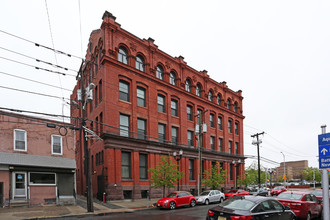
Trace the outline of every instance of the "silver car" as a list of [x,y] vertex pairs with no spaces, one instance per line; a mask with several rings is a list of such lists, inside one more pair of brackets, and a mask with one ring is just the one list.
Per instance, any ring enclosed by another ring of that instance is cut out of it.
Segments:
[[197,203],[200,204],[204,204],[208,205],[209,203],[216,202],[220,202],[220,203],[224,201],[225,200],[225,196],[224,193],[223,193],[218,190],[206,190],[208,191],[204,191],[199,195],[201,196],[196,196]]

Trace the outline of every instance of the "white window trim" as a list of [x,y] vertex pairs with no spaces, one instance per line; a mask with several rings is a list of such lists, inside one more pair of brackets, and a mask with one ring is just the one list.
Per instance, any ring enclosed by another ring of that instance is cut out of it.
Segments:
[[[63,155],[63,145],[62,136],[60,135],[51,135],[51,150],[52,152],[51,153],[55,155]],[[55,153],[53,149],[53,137],[60,137],[61,151],[61,153]]]
[[[27,131],[20,129],[14,129],[14,139],[13,143],[14,151],[22,151],[26,152],[27,150]],[[24,136],[25,148],[24,150],[18,149],[16,149],[16,131],[20,131],[24,132]]]
[[[47,186],[45,185],[50,186],[56,186],[57,178],[56,173],[46,172],[29,172],[28,176],[29,184],[30,185],[39,186],[37,185],[43,186]],[[53,184],[40,184],[42,183],[35,184],[30,181],[30,174],[32,173],[39,173],[50,174],[54,174],[55,176],[55,183]]]

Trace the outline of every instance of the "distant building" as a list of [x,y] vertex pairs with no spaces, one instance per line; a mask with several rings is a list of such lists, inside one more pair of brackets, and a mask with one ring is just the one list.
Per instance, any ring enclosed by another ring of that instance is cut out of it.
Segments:
[[[93,101],[88,103],[85,107],[87,114],[87,127],[101,137],[103,142],[89,137],[88,144],[91,163],[93,195],[101,199],[104,192],[109,200],[126,199],[137,199],[146,197],[148,190],[151,197],[158,197],[162,195],[161,189],[152,189],[149,182],[151,175],[147,169],[153,168],[159,163],[161,156],[171,155],[175,152],[183,151],[182,159],[178,163],[180,171],[184,172],[184,177],[179,182],[179,189],[197,193],[199,163],[198,144],[195,127],[201,120],[207,124],[207,133],[202,134],[199,146],[202,146],[202,169],[207,170],[218,161],[223,169],[227,171],[228,177],[225,184],[226,188],[234,187],[238,176],[244,177],[243,114],[242,91],[233,91],[223,82],[217,82],[209,77],[206,71],[198,71],[187,65],[182,56],[173,57],[160,50],[153,39],[141,39],[121,28],[112,14],[106,11],[102,17],[103,21],[100,29],[94,30],[91,34],[85,62],[82,66],[82,72],[81,77],[73,91],[71,99],[78,102],[78,90],[86,87],[92,82],[95,86],[93,90]],[[77,189],[79,194],[85,194],[86,190],[84,159],[84,149],[82,137],[77,135]],[[74,117],[82,117],[82,109],[72,105],[70,114]],[[72,120],[78,124],[81,120]]]
[[[75,204],[75,171],[76,167],[75,156],[75,146],[74,131],[69,129],[69,124],[18,114],[2,111],[0,111],[0,207],[6,206],[29,205],[52,204]],[[48,128],[46,124],[56,125],[56,128]]]
[[[306,168],[308,168],[308,162],[307,160],[303,160],[301,161],[291,161],[285,162],[285,169],[286,177],[287,181],[297,180],[301,180],[303,178],[302,175],[302,171]],[[282,179],[283,181],[284,171],[284,162],[282,162],[281,164],[280,162],[280,167],[275,168],[276,172],[275,180]]]

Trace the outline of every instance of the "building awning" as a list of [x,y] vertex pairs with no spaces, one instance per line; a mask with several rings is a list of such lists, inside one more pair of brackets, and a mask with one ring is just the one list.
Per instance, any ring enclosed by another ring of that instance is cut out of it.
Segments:
[[37,167],[48,167],[52,168],[71,169],[76,169],[76,163],[75,159],[59,157],[45,156],[16,153],[8,153],[0,152],[0,165],[24,166]]

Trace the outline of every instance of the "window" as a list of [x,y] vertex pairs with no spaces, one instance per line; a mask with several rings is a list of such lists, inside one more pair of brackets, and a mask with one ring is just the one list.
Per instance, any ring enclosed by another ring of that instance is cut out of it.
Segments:
[[170,84],[174,85],[175,87],[176,83],[176,74],[174,72],[170,72]]
[[32,186],[32,184],[48,184],[46,185],[53,184],[51,185],[56,184],[55,175],[54,173],[35,173],[31,172],[29,175],[30,179],[29,178],[29,182]]
[[218,129],[221,130],[222,130],[222,118],[220,115],[218,118]]
[[130,179],[131,177],[131,153],[129,152],[122,152],[121,158],[122,160],[122,178],[125,179]]
[[24,130],[15,129],[14,132],[14,150],[25,151],[27,150],[27,138],[26,131]]
[[177,145],[178,143],[178,128],[176,127],[172,127],[172,144],[173,144]]
[[99,63],[98,55],[96,55],[95,62],[95,72],[97,75]]
[[229,98],[227,101],[227,109],[229,109],[230,111],[231,107],[231,102]]
[[120,47],[119,50],[118,57],[118,61],[119,61],[125,64],[128,64],[128,55],[126,49],[122,47]]
[[238,109],[238,105],[236,101],[234,104],[234,112],[236,112],[237,114]]
[[229,141],[228,149],[229,149],[228,151],[231,155],[232,153],[232,141]]
[[120,114],[120,136],[129,137],[130,133],[130,117],[126,115],[122,114]]
[[165,113],[165,97],[162,95],[158,95],[157,104],[158,102],[158,111],[161,112]]
[[140,179],[148,179],[148,173],[147,169],[148,171],[147,160],[147,154],[139,154],[139,167],[140,175]]
[[166,137],[166,132],[165,128],[166,130],[166,125],[164,124],[159,123],[158,126],[158,130],[159,142],[164,143],[165,143]]
[[219,140],[219,151],[222,152],[223,152],[223,139],[221,138],[217,139]]
[[193,131],[187,131],[187,138],[188,146],[193,146]]
[[228,122],[228,133],[232,133],[232,122],[230,119]]
[[235,134],[238,135],[238,123],[235,123]]
[[217,104],[220,105],[221,105],[221,95],[219,93],[217,96]]
[[194,180],[194,160],[193,159],[189,159],[189,180]]
[[57,135],[53,135],[51,136],[52,138],[52,154],[58,154],[62,155],[62,136]]
[[215,143],[215,137],[213,136],[210,137],[210,141],[211,149],[214,150],[215,150],[215,146],[214,141]]
[[99,102],[101,102],[103,97],[102,98],[103,94],[102,81],[101,79],[99,82]]
[[210,127],[214,128],[214,114],[210,114]]
[[193,113],[192,106],[187,105],[187,120],[192,121],[193,119]]
[[202,123],[202,110],[198,109],[197,112],[198,118],[197,123],[200,124]]
[[233,179],[234,174],[233,171],[234,173],[233,164],[230,164],[230,180],[234,180]]
[[159,64],[156,69],[156,73],[157,71],[156,75],[157,73],[156,77],[162,80],[164,80],[164,70],[163,69]]
[[145,71],[145,67],[144,60],[142,56],[138,55],[136,58],[136,69],[137,69],[143,72]]
[[208,94],[208,100],[211,102],[213,102],[213,94],[211,90],[210,90]]
[[146,93],[145,89],[141,87],[137,87],[137,105],[139,106],[146,107]]
[[130,101],[129,94],[129,83],[128,83],[124,81],[120,80],[119,83],[119,99],[125,101],[129,102]]
[[137,122],[138,124],[138,139],[140,139],[145,140],[146,138],[146,120],[142,119],[139,119],[139,117]]
[[178,116],[178,104],[177,100],[171,100],[171,115],[174,116]]
[[238,150],[239,146],[238,142],[235,142],[235,154],[238,154]]
[[94,90],[95,90],[94,94],[95,92],[95,99],[94,97],[95,103],[95,109],[97,107],[98,103],[98,86],[96,86]]
[[191,83],[189,79],[187,79],[185,85],[185,90],[189,92],[191,92]]
[[200,97],[201,97],[201,88],[200,84],[197,84],[196,89],[196,95]]

